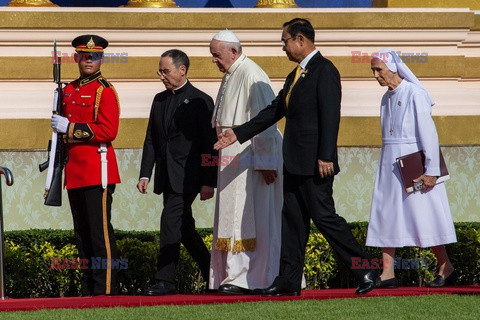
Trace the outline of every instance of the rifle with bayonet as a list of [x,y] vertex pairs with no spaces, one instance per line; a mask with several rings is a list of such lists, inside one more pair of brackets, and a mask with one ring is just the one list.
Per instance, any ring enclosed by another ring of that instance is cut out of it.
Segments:
[[[62,181],[63,171],[66,161],[66,146],[64,143],[62,135],[53,130],[51,139],[48,143],[48,160],[38,166],[41,172],[48,168],[46,182],[44,197],[45,199],[44,204],[50,206],[61,206],[62,202]],[[63,91],[63,85],[61,81],[61,57],[58,58],[55,39],[54,44],[53,79],[57,86],[54,92],[53,114],[61,114]]]

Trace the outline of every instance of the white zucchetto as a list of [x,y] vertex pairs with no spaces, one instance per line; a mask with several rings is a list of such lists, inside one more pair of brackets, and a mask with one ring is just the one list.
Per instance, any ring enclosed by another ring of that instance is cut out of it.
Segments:
[[231,31],[227,29],[226,29],[219,32],[213,36],[212,40],[216,40],[224,42],[240,43],[240,41],[236,35]]

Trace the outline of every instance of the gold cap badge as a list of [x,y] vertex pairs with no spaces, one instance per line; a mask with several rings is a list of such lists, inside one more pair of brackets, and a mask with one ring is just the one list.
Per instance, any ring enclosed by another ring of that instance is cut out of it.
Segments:
[[87,48],[90,49],[94,48],[95,46],[95,41],[94,43],[92,36],[89,41],[87,43]]

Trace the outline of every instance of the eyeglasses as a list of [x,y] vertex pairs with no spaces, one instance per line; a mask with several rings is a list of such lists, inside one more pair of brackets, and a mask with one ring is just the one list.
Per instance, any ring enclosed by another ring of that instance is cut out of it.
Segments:
[[158,70],[157,73],[158,76],[165,76],[169,74],[172,71],[168,69],[164,69],[162,70]]
[[289,37],[291,38],[283,39],[281,41],[283,46],[286,46],[288,42],[288,40],[294,39],[297,37]]

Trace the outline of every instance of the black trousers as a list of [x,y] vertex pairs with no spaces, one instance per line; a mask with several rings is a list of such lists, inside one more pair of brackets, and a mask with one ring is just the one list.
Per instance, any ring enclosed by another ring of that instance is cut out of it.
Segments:
[[175,272],[178,264],[180,251],[180,243],[182,243],[199,267],[201,271],[203,279],[208,282],[210,262],[210,254],[202,239],[195,228],[195,221],[192,215],[192,210],[191,206],[198,193],[181,194],[170,191],[163,191],[164,203],[164,208],[161,215],[160,234],[160,248],[158,258],[157,271],[155,277],[156,280],[175,283]]
[[[318,229],[347,266],[352,267],[352,256],[370,260],[370,256],[355,239],[345,219],[336,214],[333,196],[333,176],[323,179],[318,176],[300,176],[291,174],[284,169],[284,203],[282,211],[282,236],[281,257],[279,275],[275,280],[274,284],[293,291],[300,291],[306,247],[310,231],[310,220],[312,220]],[[369,270],[352,269],[357,278],[363,277]]]
[[118,259],[118,255],[114,233],[111,221],[111,212],[112,196],[115,189],[115,185],[108,185],[108,189],[103,189],[101,185],[78,188],[68,190],[68,195],[72,214],[77,247],[79,252],[80,259],[89,259],[88,269],[83,269],[82,282],[82,295],[112,295],[117,293],[116,280],[117,275],[115,269],[105,267],[102,259]]

